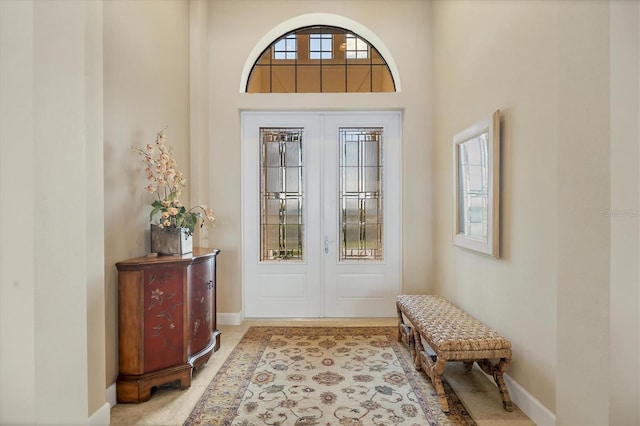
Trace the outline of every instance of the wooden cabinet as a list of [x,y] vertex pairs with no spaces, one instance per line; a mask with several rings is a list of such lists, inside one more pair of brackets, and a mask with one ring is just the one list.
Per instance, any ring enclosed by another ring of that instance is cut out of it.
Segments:
[[137,258],[117,263],[118,278],[119,375],[116,384],[118,402],[141,402],[149,399],[152,387],[179,380],[182,390],[190,387],[192,370],[208,360],[212,353],[220,347],[220,335],[216,322],[216,260],[219,250],[194,248],[192,253],[182,256],[162,256]]

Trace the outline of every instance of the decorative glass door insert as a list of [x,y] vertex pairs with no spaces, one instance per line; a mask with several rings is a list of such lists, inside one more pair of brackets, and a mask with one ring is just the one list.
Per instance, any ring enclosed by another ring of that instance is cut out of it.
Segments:
[[339,238],[340,242],[339,261],[358,260],[383,260],[383,201],[382,190],[383,186],[382,177],[382,128],[340,128],[339,183],[340,233]]
[[304,260],[303,183],[303,128],[260,128],[260,195],[261,203],[260,226],[261,242],[260,261],[276,260]]

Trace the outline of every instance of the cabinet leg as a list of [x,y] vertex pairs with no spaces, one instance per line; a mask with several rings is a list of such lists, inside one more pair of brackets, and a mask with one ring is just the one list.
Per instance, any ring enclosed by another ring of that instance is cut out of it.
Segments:
[[120,403],[138,403],[147,401],[150,399],[152,387],[161,385],[179,380],[181,389],[184,390],[189,388],[191,384],[191,375],[192,369],[189,364],[185,364],[179,366],[151,373],[140,375],[121,375],[116,382],[117,401]]
[[180,380],[181,390],[185,390],[189,388],[191,383],[192,373],[192,369],[188,369],[190,370],[185,370],[180,378]]

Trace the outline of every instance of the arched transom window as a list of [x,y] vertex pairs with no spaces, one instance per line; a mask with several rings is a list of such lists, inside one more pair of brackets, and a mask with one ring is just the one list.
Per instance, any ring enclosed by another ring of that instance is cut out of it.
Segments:
[[247,85],[247,93],[307,93],[336,92],[395,92],[395,85],[390,70],[385,60],[374,46],[357,34],[341,28],[329,26],[308,26],[290,32],[275,40],[260,56],[253,66]]

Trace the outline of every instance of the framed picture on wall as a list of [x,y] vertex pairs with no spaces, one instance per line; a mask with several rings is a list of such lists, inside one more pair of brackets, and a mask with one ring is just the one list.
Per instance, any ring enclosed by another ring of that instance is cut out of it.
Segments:
[[499,259],[499,218],[500,158],[500,113],[498,109],[490,116],[465,129],[453,137],[453,174],[454,214],[453,218],[454,228],[453,245],[494,257]]

